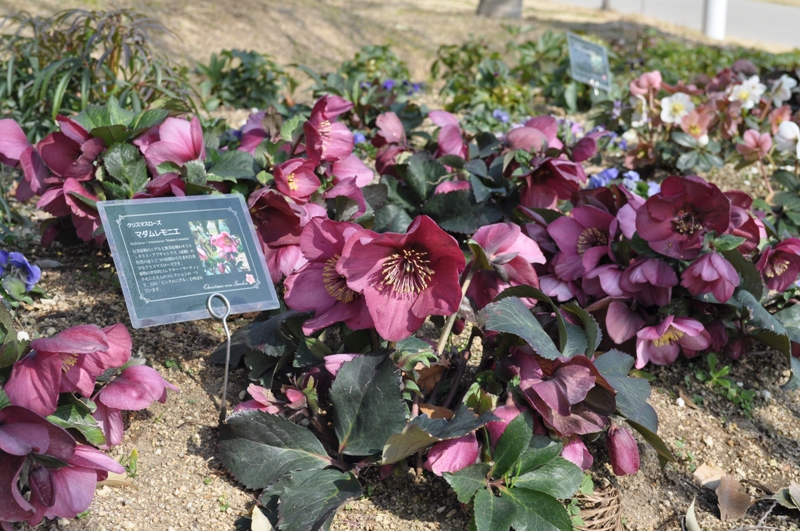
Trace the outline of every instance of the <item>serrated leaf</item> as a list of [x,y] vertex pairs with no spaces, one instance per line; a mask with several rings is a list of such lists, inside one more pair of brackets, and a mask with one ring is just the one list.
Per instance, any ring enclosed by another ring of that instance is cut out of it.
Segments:
[[492,477],[499,478],[506,474],[517,462],[521,454],[528,447],[532,437],[533,427],[533,417],[529,411],[525,411],[508,423],[498,441],[493,455],[494,463],[492,470]]
[[162,175],[166,173],[176,173],[180,174],[181,170],[180,166],[174,162],[166,161],[156,166],[156,168],[158,175]]
[[724,234],[719,237],[715,239],[713,244],[716,251],[721,252],[733,250],[746,241],[746,239],[742,237],[737,237],[730,234]]
[[104,163],[106,169],[111,176],[124,186],[126,194],[126,198],[132,198],[134,194],[144,189],[149,179],[146,163],[136,147],[130,144],[113,144],[104,155]]
[[408,164],[405,181],[420,202],[424,201],[432,193],[434,188],[444,176],[448,173],[445,167],[440,163],[432,159],[430,155],[427,151],[421,151],[416,153],[408,159]]
[[507,531],[509,530],[515,515],[515,508],[513,502],[504,497],[497,497],[490,490],[484,489],[477,492],[473,508],[474,512],[474,517],[477,531]]
[[465,167],[466,161],[462,157],[455,155],[444,155],[435,160],[440,164],[454,168],[459,170]]
[[188,184],[199,186],[205,186],[207,181],[207,176],[204,163],[203,161],[195,160],[187,162],[182,169],[182,175]]
[[250,410],[232,415],[220,428],[220,457],[228,470],[249,489],[263,489],[293,470],[322,469],[332,463],[320,441],[308,430],[297,425],[282,417],[265,413],[257,410]]
[[729,250],[721,253],[725,259],[729,261],[740,275],[741,281],[739,288],[747,291],[754,295],[756,299],[761,299],[764,292],[764,285],[760,274],[753,263],[745,258],[738,250]]
[[483,310],[486,320],[486,330],[511,333],[518,336],[528,343],[539,355],[547,359],[555,359],[561,355],[541,325],[524,303],[518,297],[509,297],[487,305]]
[[373,228],[377,233],[389,232],[404,233],[412,221],[412,219],[403,207],[395,204],[388,204],[374,211],[375,219]]
[[531,439],[527,448],[521,454],[519,460],[519,465],[517,471],[518,475],[522,475],[543,466],[560,455],[564,445],[560,441],[547,436],[534,435]]
[[92,416],[92,410],[81,402],[62,405],[58,407],[54,413],[47,417],[50,422],[65,429],[73,428],[79,431],[86,439],[90,443],[96,446],[100,446],[106,443],[106,439],[96,420]]
[[235,181],[240,179],[255,180],[255,176],[258,171],[255,159],[247,151],[232,150],[220,152],[218,157],[213,161],[207,171],[209,180],[213,181],[228,180]]
[[518,476],[514,482],[515,488],[523,488],[546,493],[556,498],[563,499],[572,497],[581,485],[583,478],[583,471],[573,463],[561,457],[557,457],[534,470]]
[[491,467],[488,463],[476,463],[454,473],[444,472],[443,476],[455,492],[460,502],[466,504],[471,501],[476,492],[487,486],[487,477]]
[[244,342],[247,347],[260,351],[272,357],[279,357],[284,355],[287,351],[296,349],[300,338],[292,336],[289,323],[301,324],[312,315],[308,312],[302,312],[290,310],[272,317],[265,321],[252,323],[244,334]]
[[568,513],[558,500],[544,493],[520,488],[509,488],[501,487],[500,492],[512,502],[515,509],[512,525],[515,531],[572,531],[573,527]]
[[592,357],[602,341],[602,333],[599,326],[593,316],[587,311],[574,302],[570,302],[562,306],[562,309],[569,311],[577,316],[581,320],[586,336],[588,344],[585,352],[588,357]]
[[119,124],[115,125],[112,125],[97,127],[89,131],[89,134],[94,137],[100,138],[104,141],[106,145],[111,145],[115,143],[124,143],[129,137],[129,133],[127,127],[124,125]]
[[503,216],[503,212],[499,207],[489,204],[479,204],[475,201],[472,190],[460,190],[447,193],[436,194],[427,201],[422,209],[422,213],[431,216],[445,230],[465,234],[473,234],[479,227],[498,222]]
[[343,364],[330,390],[330,398],[336,413],[334,424],[335,431],[339,441],[339,453],[350,455],[367,456],[380,453],[390,436],[401,432],[405,425],[407,412],[400,388],[400,373],[388,355],[377,354],[361,356]]
[[638,423],[654,433],[658,433],[658,420],[656,411],[647,401],[651,394],[651,390],[648,381],[642,378],[633,378],[628,375],[636,360],[631,356],[614,349],[597,357],[594,361],[595,366],[603,376],[617,392],[616,403],[618,411],[627,418]]
[[747,308],[750,315],[749,324],[762,330],[761,334],[764,334],[764,339],[769,342],[771,347],[776,348],[784,353],[788,356],[791,356],[791,348],[788,334],[782,323],[765,309],[752,293],[742,289],[737,289],[734,295],[734,299]]
[[335,470],[329,469],[319,471],[301,483],[296,485],[291,483],[285,487],[280,499],[279,515],[280,513],[279,528],[283,531],[317,531],[325,528],[328,519],[334,515],[338,508],[351,499],[357,498],[362,495],[362,489],[356,477],[351,473],[345,473]]
[[159,125],[169,117],[169,111],[162,109],[155,109],[151,108],[143,111],[136,115],[132,121],[129,127],[131,131],[130,136],[133,138],[153,127]]
[[419,425],[412,423],[408,423],[400,434],[392,434],[387,440],[382,452],[382,457],[381,464],[391,464],[396,463],[441,440],[425,432]]

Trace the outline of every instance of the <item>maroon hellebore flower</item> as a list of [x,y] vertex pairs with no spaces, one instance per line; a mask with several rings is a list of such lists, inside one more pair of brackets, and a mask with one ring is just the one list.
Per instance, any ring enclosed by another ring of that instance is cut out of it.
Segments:
[[150,172],[154,175],[158,175],[157,166],[165,162],[171,162],[181,166],[193,160],[205,160],[206,154],[202,128],[198,117],[194,116],[190,121],[180,118],[172,117],[168,118],[162,123],[136,139],[132,142],[139,147],[143,154]]
[[361,161],[357,156],[351,154],[341,160],[334,162],[331,166],[330,173],[333,177],[334,184],[338,184],[342,180],[354,177],[358,187],[365,187],[372,183],[374,176],[374,172]]
[[[102,139],[93,137],[76,122],[62,116],[57,117],[61,131],[52,133],[37,144],[37,149],[44,162],[53,174],[64,179],[73,178],[82,181],[90,180],[94,174],[94,161],[106,147]],[[45,181],[50,184],[59,183],[61,179],[51,178]]]
[[379,234],[369,231],[363,231],[351,237],[346,244],[336,268],[340,275],[347,279],[347,285],[351,290],[363,294],[370,314],[380,335],[390,341],[397,341],[407,338],[417,330],[429,315],[450,315],[458,310],[462,298],[459,277],[465,266],[465,259],[455,239],[442,230],[432,219],[426,216],[419,216],[410,225],[406,234],[389,233]]
[[322,161],[330,161],[335,162],[343,159],[352,153],[354,142],[353,134],[345,125],[334,121],[339,115],[353,108],[353,104],[338,96],[326,94],[315,103],[309,120],[303,124],[306,145],[309,158],[315,165]]
[[656,258],[639,257],[631,266],[624,270],[620,278],[620,286],[623,291],[632,296],[641,304],[645,306],[664,306],[669,304],[673,287],[679,284],[677,275],[672,267],[663,260]]
[[614,235],[617,223],[612,215],[592,206],[582,206],[572,210],[569,216],[563,216],[551,222],[547,229],[550,235],[558,246],[560,252],[554,257],[554,271],[562,280],[571,281],[579,279],[587,272],[595,268],[603,258],[609,256],[609,244]]
[[483,308],[501,292],[510,286],[529,285],[539,288],[539,280],[532,263],[544,264],[546,260],[537,243],[522,233],[518,225],[510,223],[498,223],[496,224],[483,226],[473,235],[472,240],[482,248],[489,262],[483,266],[491,269],[479,269],[474,274],[467,293],[478,309]]
[[453,439],[444,440],[435,444],[428,450],[427,459],[423,467],[436,475],[441,477],[444,472],[454,473],[475,463],[479,456],[479,447],[475,432],[472,432],[464,436]]
[[767,237],[765,226],[761,220],[751,214],[750,210],[753,202],[753,198],[743,191],[733,190],[724,193],[731,200],[731,218],[727,233],[738,237],[743,237],[746,241],[739,245],[738,249],[742,254],[747,254],[751,253],[757,249],[761,241]]
[[637,211],[636,229],[641,237],[646,240],[653,250],[669,257],[687,260],[695,258],[700,254],[705,234],[712,230],[721,235],[728,229],[731,216],[731,200],[721,192],[717,186],[695,176],[679,177],[673,176],[668,178],[662,183],[661,192],[650,197]]
[[357,183],[357,177],[349,177],[335,180],[334,186],[326,191],[323,195],[323,199],[333,199],[340,196],[349,198],[357,203],[358,209],[350,215],[350,219],[356,219],[361,216],[366,212],[366,202],[361,188]]
[[563,447],[560,456],[584,470],[586,470],[592,466],[593,462],[593,457],[578,434],[569,437]]
[[640,464],[640,457],[637,443],[633,436],[627,428],[619,426],[616,423],[612,422],[607,434],[606,440],[610,463],[614,472],[617,476],[621,476],[631,474],[638,472]]
[[776,244],[765,247],[756,265],[761,274],[765,284],[771,290],[781,292],[786,290],[792,283],[796,282],[800,271],[800,238],[789,238]]
[[363,229],[354,223],[339,222],[321,218],[315,218],[304,228],[300,241],[300,248],[308,263],[295,273],[291,274],[285,281],[285,302],[290,308],[300,311],[315,311],[314,318],[307,320],[303,323],[303,331],[308,334],[341,321],[354,330],[366,329],[374,326],[364,296],[348,287],[347,280],[337,270],[337,265],[341,260],[345,244],[352,235]]
[[740,282],[739,276],[735,268],[720,254],[716,252],[701,254],[682,274],[681,285],[687,288],[692,295],[698,295],[711,292],[717,300],[722,303],[727,302]]
[[124,429],[121,413],[122,410],[136,411],[146,409],[155,401],[166,402],[167,396],[167,388],[178,392],[178,388],[168,382],[153,368],[143,365],[132,365],[123,370],[118,376],[93,397],[93,401],[97,404],[97,408],[93,416],[102,430],[106,438],[106,444],[100,447],[106,448],[117,445],[121,442]]
[[692,351],[699,351],[708,347],[710,343],[710,336],[701,323],[692,318],[668,316],[658,325],[643,328],[637,334],[636,359],[636,368],[641,369],[649,362],[659,365],[666,365],[672,363],[677,359],[682,347]]
[[524,206],[530,208],[543,208],[554,209],[558,200],[569,199],[573,193],[579,190],[581,184],[586,182],[586,175],[581,164],[562,158],[545,158],[536,169],[524,177],[520,193],[520,203]]
[[317,165],[306,159],[296,158],[287,161],[275,167],[273,171],[275,181],[275,185],[278,191],[291,198],[296,202],[301,204],[306,203],[309,199],[319,188],[321,183],[314,170]]

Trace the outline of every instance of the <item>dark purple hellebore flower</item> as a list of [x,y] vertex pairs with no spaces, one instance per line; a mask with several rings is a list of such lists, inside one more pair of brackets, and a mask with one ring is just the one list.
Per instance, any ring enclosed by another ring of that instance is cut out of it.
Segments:
[[673,176],[667,178],[662,184],[660,193],[653,195],[637,210],[636,229],[640,236],[657,252],[670,257],[686,260],[696,258],[700,253],[706,232],[714,231],[722,235],[729,227],[731,216],[731,200],[721,192],[717,186],[695,176],[679,177]]
[[398,341],[406,338],[415,332],[429,315],[451,315],[457,311],[462,298],[459,277],[465,266],[465,259],[455,239],[446,233],[428,216],[419,216],[411,223],[406,234],[389,233],[379,234],[369,231],[363,231],[351,237],[346,244],[336,268],[340,275],[346,278],[348,287],[355,292],[363,294],[370,314],[380,335],[390,341]]
[[756,250],[761,241],[767,237],[765,226],[762,221],[750,213],[753,200],[747,193],[737,190],[725,192],[725,194],[731,201],[731,218],[727,233],[739,237],[743,237],[746,241],[741,244],[737,249],[744,254],[749,254]]
[[366,329],[374,326],[364,296],[348,287],[347,280],[337,270],[346,243],[349,238],[363,229],[354,223],[339,222],[321,218],[315,218],[310,221],[303,231],[300,241],[300,248],[308,263],[299,270],[288,277],[285,282],[285,300],[288,307],[300,311],[315,311],[315,317],[303,322],[303,331],[308,334],[341,321],[354,330]]
[[551,222],[547,229],[550,235],[558,246],[560,251],[554,259],[554,271],[562,280],[569,281],[577,280],[596,267],[604,257],[608,257],[610,252],[609,244],[616,230],[616,222],[614,216],[597,208],[590,206],[582,206],[572,210],[569,216],[563,216]]
[[581,185],[586,182],[586,175],[581,164],[562,158],[545,158],[532,172],[524,177],[520,192],[520,203],[524,206],[530,208],[541,208],[554,209],[559,200],[569,199],[573,193],[579,190]]
[[682,274],[681,285],[687,288],[692,295],[698,295],[711,292],[717,300],[722,303],[727,302],[740,282],[739,276],[735,268],[720,254],[716,252],[701,254]]
[[67,178],[73,178],[79,181],[88,181],[94,176],[94,162],[106,146],[102,139],[93,137],[76,122],[64,117],[57,117],[61,131],[52,133],[37,144],[37,150],[45,164],[56,177],[49,178],[44,181],[48,184],[56,184]]
[[621,289],[632,296],[641,304],[645,306],[665,306],[671,301],[672,288],[679,283],[677,275],[672,267],[663,260],[656,258],[639,257],[631,266],[624,270],[620,278],[620,285]]
[[619,426],[616,423],[612,422],[607,434],[606,440],[610,463],[614,472],[617,476],[621,476],[631,474],[638,472],[640,464],[640,457],[637,443],[633,436],[627,428]]
[[0,250],[0,276],[10,275],[18,278],[25,283],[25,288],[28,292],[32,290],[36,283],[38,283],[41,277],[41,270],[39,266],[31,265],[21,252],[9,252],[4,250]]
[[780,292],[784,291],[797,280],[800,269],[800,238],[789,238],[776,244],[765,247],[756,265],[761,274],[765,284],[771,290]]
[[501,292],[510,286],[529,285],[539,288],[539,280],[532,264],[544,264],[546,260],[537,243],[527,236],[523,234],[519,226],[511,223],[498,223],[479,228],[472,238],[485,252],[491,270],[479,269],[474,274],[466,294],[474,301],[477,308],[482,309]]
[[326,94],[315,103],[309,120],[303,124],[303,128],[308,156],[315,165],[322,161],[329,161],[334,162],[339,161],[351,154],[354,146],[353,134],[345,125],[334,121],[339,115],[353,108],[353,104],[338,96]]
[[146,409],[155,401],[166,402],[167,396],[167,388],[178,392],[178,388],[168,382],[153,368],[143,365],[133,365],[128,367],[91,399],[98,405],[93,416],[102,430],[106,438],[106,443],[102,448],[118,445],[122,440],[122,435],[124,428],[121,414],[122,410],[136,411]]
[[51,414],[56,410],[59,392],[78,391],[85,396],[90,396],[94,389],[95,378],[109,368],[121,366],[126,362],[130,353],[130,337],[122,324],[102,330],[94,325],[80,325],[63,331],[51,337],[37,339],[31,342],[31,351],[14,365],[4,389],[12,404],[25,407],[43,416]]
[[636,368],[641,369],[649,362],[659,365],[667,365],[673,363],[677,358],[682,348],[692,351],[700,351],[708,347],[710,343],[710,336],[701,323],[692,318],[668,316],[658,325],[643,328],[637,334],[636,359]]
[[472,432],[464,436],[458,438],[445,440],[435,444],[428,450],[427,459],[423,467],[436,475],[441,477],[444,472],[454,473],[476,462],[480,454],[479,447],[475,432]]
[[563,437],[595,433],[602,430],[609,422],[608,416],[616,409],[614,396],[616,392],[602,376],[591,361],[584,356],[562,357],[550,361],[534,354],[529,348],[515,348],[515,353],[506,365],[513,372],[518,372],[520,379],[520,390],[532,408],[540,414],[545,424]]

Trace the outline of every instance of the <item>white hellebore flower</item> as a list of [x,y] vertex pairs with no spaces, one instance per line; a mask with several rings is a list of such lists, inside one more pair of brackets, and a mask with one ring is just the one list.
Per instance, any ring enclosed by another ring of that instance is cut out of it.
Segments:
[[793,151],[797,153],[798,158],[800,158],[800,135],[800,128],[796,123],[789,121],[783,121],[779,126],[778,132],[775,136],[774,139],[777,150],[783,153],[789,153]]
[[661,120],[665,123],[680,123],[683,117],[689,114],[695,107],[688,94],[678,92],[669,97],[666,97],[661,100]]
[[648,123],[649,121],[647,100],[641,95],[637,95],[635,96],[631,96],[629,102],[633,110],[631,125],[634,127],[640,127]]
[[744,109],[752,109],[760,100],[761,95],[766,91],[766,86],[761,83],[758,76],[752,76],[747,80],[738,85],[734,85],[729,97],[729,101],[741,101]]
[[776,108],[782,106],[784,102],[790,99],[792,91],[798,84],[797,80],[787,74],[783,74],[774,84],[771,93],[773,103]]

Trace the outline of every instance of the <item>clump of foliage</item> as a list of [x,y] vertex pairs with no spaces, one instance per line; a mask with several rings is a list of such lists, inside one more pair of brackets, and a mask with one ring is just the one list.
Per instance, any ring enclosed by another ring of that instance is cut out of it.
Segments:
[[198,64],[195,71],[200,78],[199,88],[202,102],[207,111],[213,111],[220,106],[236,108],[254,108],[263,109],[274,107],[283,115],[288,114],[288,108],[293,106],[291,96],[297,86],[296,80],[282,67],[275,62],[269,55],[253,51],[233,49],[221,51],[219,55],[213,53],[208,64]]
[[82,110],[92,103],[101,103],[114,96],[122,107],[138,112],[150,102],[160,97],[187,98],[190,93],[186,69],[175,64],[157,50],[152,34],[167,34],[166,29],[155,21],[132,10],[92,11],[75,9],[59,12],[50,17],[34,16],[23,12],[9,16],[3,22],[4,33],[0,37],[0,68],[5,74],[0,87],[0,101],[7,117],[13,118],[24,127],[32,141],[37,141],[55,129],[55,117],[60,114],[69,115]]

